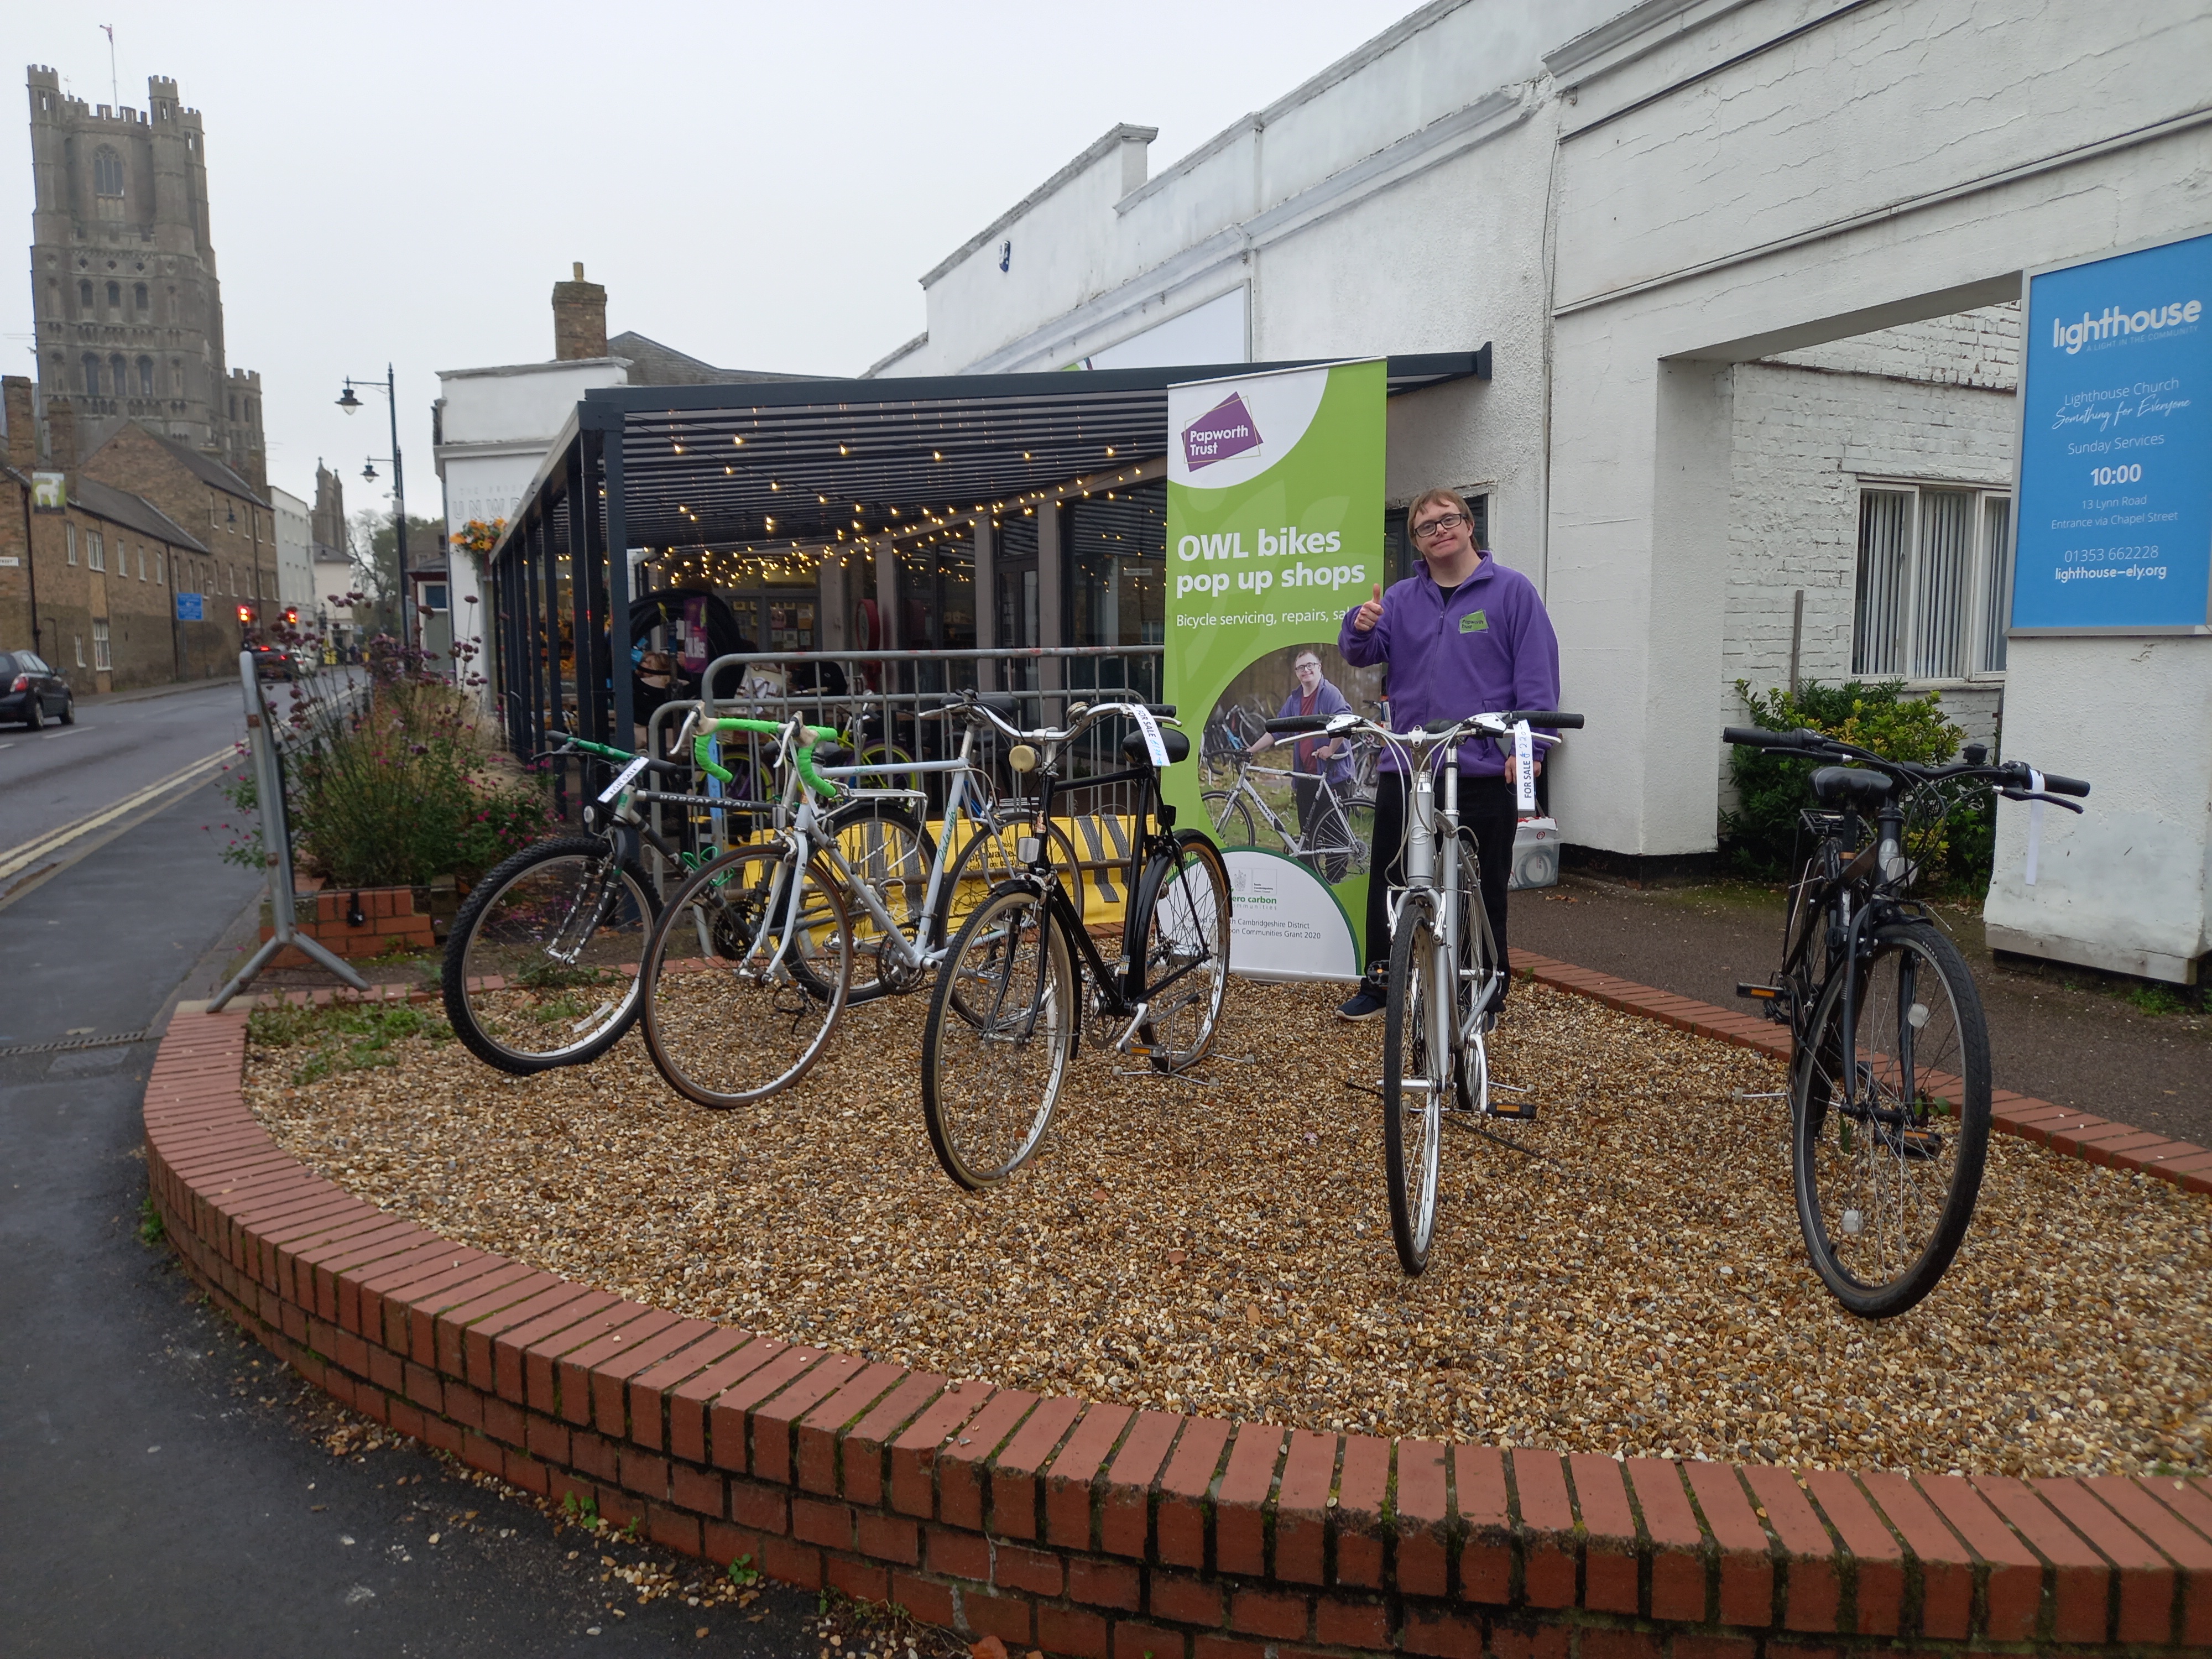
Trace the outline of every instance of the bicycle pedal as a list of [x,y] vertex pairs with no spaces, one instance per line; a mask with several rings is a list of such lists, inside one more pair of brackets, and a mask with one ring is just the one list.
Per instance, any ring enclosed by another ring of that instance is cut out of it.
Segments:
[[1523,1102],[1503,1105],[1493,1103],[1487,1107],[1485,1115],[1492,1118],[1504,1121],[1533,1123],[1537,1121],[1537,1107],[1534,1102]]
[[1935,1131],[1922,1129],[1908,1129],[1899,1132],[1897,1138],[1899,1156],[1909,1161],[1932,1161],[1941,1157],[1944,1148],[1943,1136]]

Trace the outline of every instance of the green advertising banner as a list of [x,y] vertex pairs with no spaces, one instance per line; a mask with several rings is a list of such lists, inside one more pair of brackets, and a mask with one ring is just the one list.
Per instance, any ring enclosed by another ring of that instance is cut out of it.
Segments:
[[1235,904],[1232,955],[1237,971],[1266,979],[1356,979],[1359,971],[1372,817],[1372,755],[1347,740],[1269,738],[1263,722],[1285,713],[1374,712],[1382,694],[1379,669],[1352,670],[1335,648],[1343,616],[1382,581],[1386,369],[1380,359],[1170,386],[1165,694],[1194,733],[1204,721],[1199,766],[1170,770],[1167,791],[1184,822],[1205,821],[1227,853]]

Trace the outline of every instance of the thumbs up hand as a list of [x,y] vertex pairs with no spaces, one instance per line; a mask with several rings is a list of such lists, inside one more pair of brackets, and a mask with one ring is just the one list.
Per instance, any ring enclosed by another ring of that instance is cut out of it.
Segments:
[[1378,623],[1383,614],[1382,586],[1378,583],[1374,585],[1370,599],[1359,606],[1352,618],[1352,624],[1356,631],[1364,633],[1371,631]]

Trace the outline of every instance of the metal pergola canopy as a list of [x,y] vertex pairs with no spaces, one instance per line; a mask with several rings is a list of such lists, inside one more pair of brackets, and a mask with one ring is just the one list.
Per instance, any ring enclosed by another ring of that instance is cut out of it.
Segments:
[[[1289,362],[884,380],[826,380],[593,389],[579,407],[574,434],[619,434],[622,541],[628,547],[770,552],[908,531],[927,515],[962,513],[1159,455],[1165,446],[1167,386],[1178,382],[1307,366]],[[1489,377],[1490,349],[1388,358],[1389,392],[1394,396],[1460,379]],[[566,486],[557,452],[533,486],[533,495]]]
[[[630,728],[630,677],[612,670],[629,657],[629,550],[780,558],[804,547],[816,553],[907,544],[912,533],[996,509],[1000,504],[1158,477],[1167,440],[1168,387],[1189,381],[1318,366],[1334,360],[882,380],[823,380],[601,388],[588,392],[556,437],[488,562],[497,682],[517,753],[533,753],[569,693],[584,735],[626,742]],[[1386,383],[1392,397],[1460,380],[1491,378],[1491,346],[1472,351],[1389,356]]]

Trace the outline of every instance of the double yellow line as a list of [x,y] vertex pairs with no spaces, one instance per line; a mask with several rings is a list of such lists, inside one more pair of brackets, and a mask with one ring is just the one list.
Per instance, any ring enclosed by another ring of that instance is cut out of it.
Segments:
[[226,746],[100,811],[0,854],[0,897],[4,897],[5,890],[18,875],[52,859],[70,845],[155,802],[167,794],[181,790],[198,782],[234,757],[235,746]]

